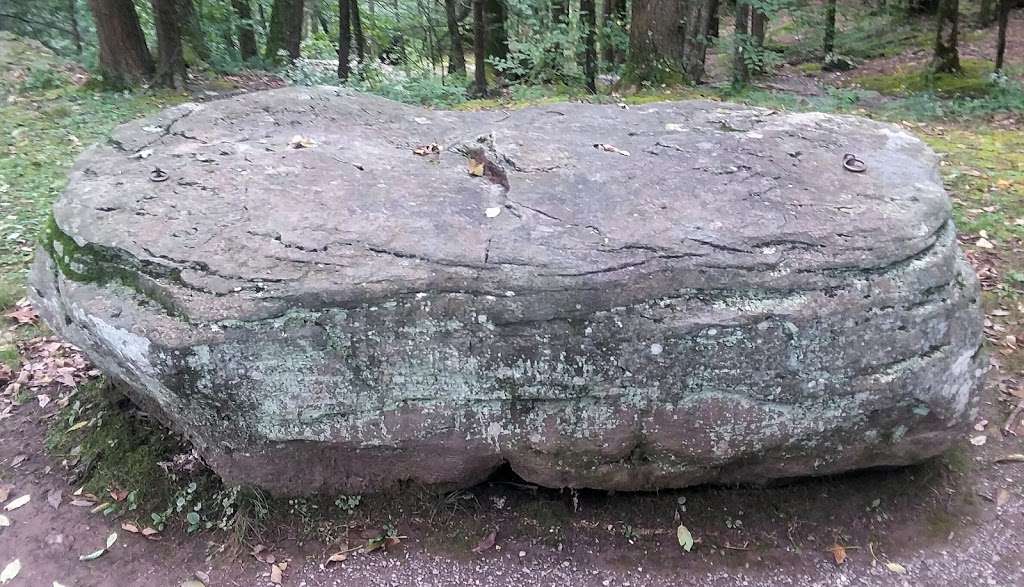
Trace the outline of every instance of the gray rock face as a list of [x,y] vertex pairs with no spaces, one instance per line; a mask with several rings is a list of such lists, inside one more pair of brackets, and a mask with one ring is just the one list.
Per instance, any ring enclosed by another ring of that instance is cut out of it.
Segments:
[[[74,169],[32,273],[32,296],[48,323],[86,351],[103,370],[130,385],[134,398],[186,435],[227,481],[252,483],[282,494],[373,491],[406,481],[446,487],[473,485],[504,463],[538,485],[632,490],[834,473],[854,468],[912,463],[937,454],[964,435],[983,373],[978,285],[959,250],[933,152],[898,128],[852,117],[774,112],[706,102],[665,103],[631,107],[566,104],[510,112],[434,112],[333,89],[290,88],[201,105],[184,105],[117,130],[109,142],[87,150]],[[865,159],[867,172],[851,173],[841,166],[847,151]],[[417,155],[416,148],[435,143],[439,154]],[[166,173],[166,181],[151,181],[154,167]]]

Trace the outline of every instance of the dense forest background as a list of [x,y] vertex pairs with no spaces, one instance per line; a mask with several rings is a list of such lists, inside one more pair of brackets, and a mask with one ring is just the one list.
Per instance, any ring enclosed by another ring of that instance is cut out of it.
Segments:
[[996,48],[989,57],[991,82],[1003,81],[1008,16],[1019,0],[978,0],[962,7],[959,0],[867,0],[857,3],[803,0],[337,0],[7,0],[0,6],[0,29],[30,38],[100,74],[103,84],[116,87],[143,85],[182,88],[193,75],[234,73],[244,69],[275,70],[296,83],[347,83],[360,88],[434,104],[496,94],[511,88],[554,86],[598,93],[671,84],[727,83],[732,88],[742,87],[783,63],[814,63],[827,71],[854,68],[858,58],[873,57],[906,40],[907,33],[931,35],[931,73],[961,73],[958,46],[966,28],[997,28]]

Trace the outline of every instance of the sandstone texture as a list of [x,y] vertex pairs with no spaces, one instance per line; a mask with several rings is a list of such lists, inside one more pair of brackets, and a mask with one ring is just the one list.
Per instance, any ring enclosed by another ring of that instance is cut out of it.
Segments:
[[[900,128],[853,117],[786,113],[708,102],[659,103],[635,106],[560,104],[515,111],[433,112],[335,88],[290,88],[180,107],[118,129],[107,143],[90,148],[76,164],[32,270],[32,295],[47,323],[85,350],[102,370],[126,384],[135,400],[191,439],[206,461],[227,480],[289,494],[375,491],[409,482],[447,489],[477,483],[506,463],[525,480],[545,486],[648,490],[711,482],[751,482],[918,462],[962,440],[975,409],[984,369],[978,283],[959,250],[934,153]],[[854,153],[868,165],[862,174],[843,169],[843,154]]]

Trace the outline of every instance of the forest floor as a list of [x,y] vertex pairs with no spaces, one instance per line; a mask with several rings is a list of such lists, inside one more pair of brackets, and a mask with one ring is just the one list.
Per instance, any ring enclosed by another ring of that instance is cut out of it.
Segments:
[[[968,60],[971,83],[938,87],[917,73],[927,58],[919,30],[893,31],[902,40],[843,74],[823,73],[810,62],[782,65],[756,89],[733,98],[772,107],[854,112],[895,122],[917,134],[943,156],[942,173],[954,203],[961,242],[982,280],[991,369],[978,422],[961,446],[939,458],[916,467],[796,481],[769,488],[704,487],[640,494],[546,490],[504,475],[467,491],[438,496],[414,490],[382,496],[269,500],[208,489],[210,474],[195,470],[186,448],[138,411],[110,404],[89,365],[71,348],[49,337],[20,298],[34,238],[78,153],[119,123],[188,99],[214,99],[240,89],[255,91],[280,84],[276,77],[255,73],[206,81],[188,95],[147,92],[122,94],[93,91],[72,69],[59,81],[31,72],[0,107],[0,315],[0,433],[0,571],[17,559],[21,568],[10,586],[45,586],[202,585],[222,586],[432,585],[1024,585],[1024,348],[1024,194],[1024,105],[999,103],[1006,95],[978,89],[982,66]],[[1024,13],[1014,15],[1008,72],[1018,78],[1024,73]],[[244,510],[227,529],[204,529],[213,500]],[[967,33],[965,54],[982,58],[991,46],[991,31]],[[626,101],[714,93],[705,89],[621,97]],[[690,553],[681,549],[675,532],[682,523],[697,542]],[[198,524],[183,515],[192,510],[204,513]],[[516,106],[477,101],[464,107]],[[115,531],[119,535],[109,549],[101,548]],[[946,90],[975,96],[936,96]],[[141,532],[151,526],[161,530],[146,538]]]

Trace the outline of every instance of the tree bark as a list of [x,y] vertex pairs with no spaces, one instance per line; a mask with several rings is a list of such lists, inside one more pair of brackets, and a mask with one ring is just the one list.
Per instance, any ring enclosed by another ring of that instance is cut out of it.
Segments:
[[208,62],[210,58],[210,50],[202,26],[201,20],[197,14],[192,0],[177,0],[178,19],[179,21],[178,27],[182,34],[187,40],[188,44],[197,57],[204,62]]
[[300,46],[301,42],[303,15],[303,0],[274,0],[271,12],[270,22],[265,51],[265,58],[272,63],[281,63],[281,56],[277,54],[283,49],[291,60],[297,59],[301,54]]
[[711,0],[709,32],[709,36],[717,39],[720,35],[720,7],[721,3],[720,0]]
[[508,37],[506,28],[507,10],[503,0],[485,0],[484,7],[487,26],[486,36],[488,57],[503,59],[508,58]]
[[733,84],[738,87],[746,86],[749,82],[750,76],[746,55],[746,45],[749,41],[749,23],[751,11],[750,5],[743,0],[737,0],[736,4],[735,33],[736,38],[733,61]]
[[827,62],[831,59],[835,49],[836,16],[837,8],[837,0],[827,0],[826,9],[824,37],[823,50],[823,59]]
[[751,45],[761,58],[758,59],[756,69],[758,74],[764,73],[763,53],[766,31],[767,16],[758,9],[751,8],[750,29]]
[[1000,0],[999,4],[998,21],[998,27],[995,64],[995,71],[1001,74],[1004,64],[1007,32],[1010,9],[1011,9],[1011,0]]
[[258,54],[258,48],[252,20],[252,15],[249,0],[231,0],[232,5],[238,19],[237,30],[238,43],[240,55],[243,61],[249,61],[255,59]]
[[67,0],[68,11],[69,15],[69,23],[70,31],[75,49],[77,55],[81,56],[83,52],[81,31],[79,25],[77,13],[77,4],[76,0]]
[[689,80],[694,83],[700,83],[705,73],[706,53],[709,41],[714,9],[717,2],[716,0],[689,0],[686,6],[686,30],[683,40],[683,70]]
[[466,67],[464,51],[457,17],[456,0],[445,0],[445,6],[447,25],[449,40],[449,53],[448,74],[466,76]]
[[596,82],[597,61],[596,48],[596,8],[593,0],[580,0],[581,23],[584,27],[583,36],[584,47],[583,56],[583,67],[585,82],[588,92],[597,93]]
[[154,65],[145,40],[134,4],[131,0],[88,0],[96,27],[99,47],[99,58],[100,66],[105,82],[117,86],[133,85],[142,81],[153,73]]
[[364,62],[366,53],[366,42],[362,25],[360,10],[357,0],[350,0],[351,14],[351,24],[353,36],[355,41],[356,49],[357,62],[361,64]]
[[627,61],[627,77],[634,81],[657,81],[680,74],[683,51],[682,16],[682,2],[675,0],[633,0],[630,28],[630,43]]
[[181,5],[177,0],[151,0],[158,47],[158,60],[153,84],[174,89],[180,89],[185,87],[186,79],[186,66],[183,53],[181,25],[183,21],[180,11]]
[[486,47],[486,25],[484,11],[484,0],[472,0],[473,4],[474,46],[474,93],[479,97],[487,96],[486,69],[486,60],[487,56]]
[[960,71],[958,44],[959,0],[940,0],[937,16],[937,29],[932,68],[937,73],[951,73]]
[[351,72],[350,62],[351,54],[352,37],[351,32],[351,13],[350,0],[339,0],[339,27],[338,50],[338,76],[341,81],[345,82],[349,79]]
[[1001,3],[996,0],[979,0],[979,10],[977,18],[977,25],[981,28],[986,28],[992,25],[996,21],[997,13],[993,10],[994,8],[998,9],[1000,7]]

